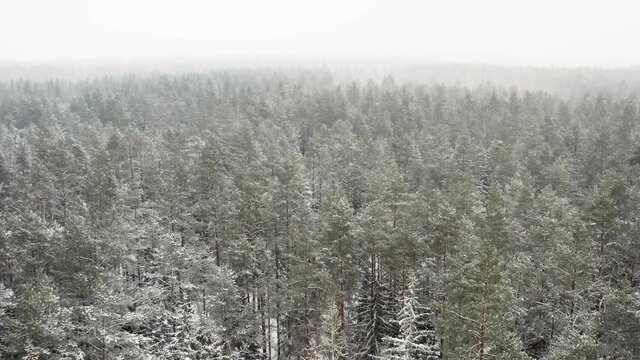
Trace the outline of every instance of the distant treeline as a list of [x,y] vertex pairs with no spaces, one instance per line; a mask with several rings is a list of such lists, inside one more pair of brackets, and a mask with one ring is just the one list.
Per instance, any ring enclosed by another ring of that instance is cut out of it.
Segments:
[[564,99],[580,97],[589,94],[596,96],[600,94],[620,98],[634,96],[640,87],[640,67],[617,67],[607,68],[585,67],[515,66],[485,64],[443,63],[393,58],[358,58],[338,57],[322,59],[299,57],[282,58],[265,56],[252,58],[225,56],[185,58],[176,57],[129,59],[108,58],[89,60],[10,62],[0,63],[0,81],[25,80],[44,82],[52,80],[80,81],[108,76],[119,77],[135,74],[145,77],[167,74],[178,75],[192,73],[215,72],[242,68],[247,70],[270,71],[277,68],[282,72],[289,72],[304,68],[317,72],[330,72],[337,82],[359,81],[365,83],[369,80],[381,81],[385,76],[392,75],[398,83],[439,83],[444,85],[476,87],[491,84],[509,89],[513,87],[521,91],[546,91]]

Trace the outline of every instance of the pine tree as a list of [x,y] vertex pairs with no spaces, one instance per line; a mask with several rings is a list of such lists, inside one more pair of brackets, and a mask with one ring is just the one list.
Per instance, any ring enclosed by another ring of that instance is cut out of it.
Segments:
[[11,334],[12,330],[12,320],[10,317],[11,312],[15,310],[16,302],[15,295],[12,289],[8,288],[3,284],[0,284],[0,355],[8,358],[12,351],[13,341]]
[[[332,315],[325,315],[325,322],[329,322],[330,326],[329,333],[341,337],[347,337],[348,318],[347,309],[350,295],[354,289],[354,283],[358,277],[358,265],[356,261],[356,245],[354,235],[354,219],[348,198],[342,189],[338,188],[327,196],[320,215],[319,244],[321,248],[324,265],[328,270],[330,278],[327,292],[333,296],[329,301],[329,310]],[[345,356],[347,348],[340,348],[337,352]],[[337,311],[337,320],[334,313],[333,311]]]
[[87,203],[89,207],[91,220],[98,227],[104,228],[112,223],[115,218],[117,195],[117,186],[113,169],[106,152],[101,152],[96,155],[91,164],[91,171],[88,177],[85,191]]
[[478,230],[479,238],[470,233],[466,235],[461,245],[460,253],[451,259],[451,267],[447,292],[446,306],[443,311],[448,314],[442,321],[442,336],[448,340],[444,343],[443,353],[445,357],[458,357],[484,359],[491,357],[506,359],[514,359],[525,358],[520,341],[515,333],[514,321],[519,311],[517,304],[513,301],[514,295],[505,271],[514,242],[513,234],[507,211],[503,192],[498,185],[493,185],[486,197],[483,216],[479,219]]
[[9,195],[10,194],[11,176],[10,172],[6,163],[6,159],[3,153],[0,150],[0,201],[2,202],[2,206],[1,210],[6,211],[7,204]]
[[13,347],[8,356],[14,356],[35,359],[43,357],[58,358],[72,358],[81,354],[77,344],[71,332],[70,311],[61,306],[59,297],[56,293],[53,283],[47,275],[40,273],[33,280],[31,284],[20,297],[16,305],[16,317],[11,326],[11,333],[10,337],[13,341]]

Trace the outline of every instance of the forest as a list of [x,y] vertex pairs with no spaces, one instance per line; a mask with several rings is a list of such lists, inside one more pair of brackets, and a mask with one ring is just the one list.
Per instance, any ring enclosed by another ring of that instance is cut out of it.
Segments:
[[0,81],[0,359],[169,359],[173,360],[236,359],[479,359],[640,359],[640,86],[604,81],[606,72],[595,77],[601,86],[556,89],[483,82],[470,85],[391,76],[348,78],[323,69],[265,67],[224,69],[186,73],[113,74],[82,79],[8,80]]

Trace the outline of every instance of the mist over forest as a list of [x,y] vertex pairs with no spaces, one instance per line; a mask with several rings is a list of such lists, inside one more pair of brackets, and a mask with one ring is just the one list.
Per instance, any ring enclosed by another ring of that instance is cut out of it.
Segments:
[[640,66],[616,67],[575,66],[571,67],[551,66],[498,65],[487,63],[436,62],[417,59],[404,59],[400,57],[363,57],[329,56],[321,58],[306,56],[226,56],[180,57],[174,56],[124,59],[115,57],[84,60],[56,60],[6,61],[0,62],[0,80],[7,82],[21,80],[44,82],[53,80],[68,81],[80,81],[108,76],[112,77],[204,73],[243,69],[252,70],[275,70],[283,72],[304,69],[330,73],[332,78],[338,83],[345,83],[356,80],[365,83],[369,80],[380,81],[387,76],[392,76],[397,83],[435,83],[471,87],[490,84],[506,88],[514,87],[523,91],[546,91],[564,98],[604,93],[617,97],[631,96],[640,86]]
[[0,358],[5,359],[533,359],[640,359],[640,68],[557,68],[353,59],[284,61],[246,58],[17,62],[0,64]]

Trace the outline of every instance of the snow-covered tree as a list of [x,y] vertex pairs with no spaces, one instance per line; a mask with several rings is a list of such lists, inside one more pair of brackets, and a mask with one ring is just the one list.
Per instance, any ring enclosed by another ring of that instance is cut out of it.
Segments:
[[439,347],[439,340],[435,333],[433,323],[433,312],[419,302],[415,290],[416,281],[414,277],[410,282],[409,288],[405,292],[402,308],[398,314],[399,334],[397,337],[389,337],[384,339],[386,347],[382,352],[381,358],[392,360],[408,360],[412,359],[435,360],[442,357]]

